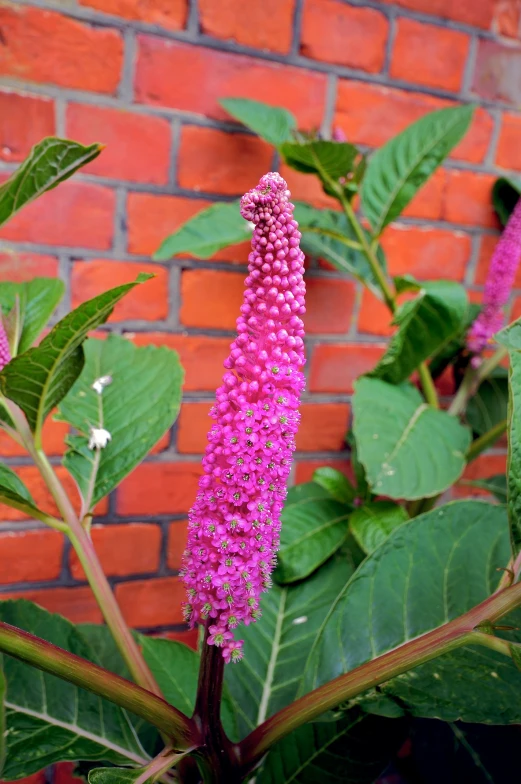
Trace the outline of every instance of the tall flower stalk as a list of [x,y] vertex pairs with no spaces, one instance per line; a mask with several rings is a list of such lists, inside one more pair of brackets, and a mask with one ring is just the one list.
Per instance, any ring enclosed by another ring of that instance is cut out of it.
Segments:
[[3,323],[1,313],[1,307],[0,310],[0,371],[10,362],[11,358],[9,343],[5,329]]
[[243,302],[237,324],[237,334],[224,365],[226,370],[211,413],[215,423],[209,433],[197,498],[189,514],[188,544],[184,555],[183,574],[189,598],[183,609],[189,624],[206,623],[208,627],[207,643],[221,648],[225,661],[240,661],[243,641],[233,639],[233,631],[241,621],[247,624],[260,618],[259,600],[261,593],[269,588],[280,538],[280,521],[299,421],[298,407],[304,384],[304,338],[305,287],[303,276],[304,255],[299,246],[301,235],[294,217],[286,182],[275,172],[262,177],[257,187],[245,194],[241,201],[241,214],[254,228]]

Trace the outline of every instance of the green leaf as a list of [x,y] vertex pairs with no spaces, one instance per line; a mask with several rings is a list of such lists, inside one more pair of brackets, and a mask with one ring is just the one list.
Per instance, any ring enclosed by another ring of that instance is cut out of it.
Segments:
[[340,178],[344,177],[352,171],[353,165],[358,152],[357,148],[352,144],[323,140],[308,140],[301,142],[285,142],[280,147],[280,151],[286,163],[299,172],[318,175],[326,185],[330,179],[336,181]]
[[33,147],[29,156],[22,164],[0,188],[0,227],[25,205],[71,176],[77,170],[97,157],[103,148],[100,144],[94,144],[86,147],[73,141],[49,137]]
[[[105,340],[88,339],[84,345],[85,364],[81,374],[60,405],[59,418],[71,424],[81,435],[69,437],[67,441],[69,448],[64,458],[64,464],[77,482],[83,497],[89,499],[91,507],[119,484],[121,480],[141,462],[153,446],[172,425],[179,413],[183,372],[176,353],[164,347],[158,348],[153,346],[137,347],[123,337],[112,335]],[[90,450],[88,444],[91,427],[106,429],[111,435],[111,440],[103,450]],[[112,380],[99,395],[93,387],[94,381],[109,376]]]
[[5,714],[5,706],[6,690],[7,686],[3,669],[3,657],[0,653],[0,775],[2,775],[4,769],[6,756],[6,734],[7,730]]
[[452,485],[460,476],[465,465],[465,455],[470,443],[470,432],[454,417],[441,410],[437,410],[424,403],[418,390],[411,385],[393,386],[378,379],[361,377],[355,384],[355,393],[353,399],[354,433],[356,439],[359,459],[365,468],[368,481],[374,493],[392,498],[413,500],[437,495]]
[[393,336],[385,353],[371,374],[391,383],[398,384],[406,380],[421,362],[442,351],[461,331],[466,319],[468,307],[467,293],[462,285],[449,281],[436,281],[418,285],[419,294],[416,298],[401,305],[394,316],[393,323],[400,328]]
[[85,302],[58,322],[37,347],[32,348],[8,363],[0,374],[0,388],[4,395],[18,404],[25,413],[32,431],[38,435],[48,414],[65,396],[82,371],[84,363],[82,344],[88,333],[106,321],[117,302],[138,284],[150,278],[150,275],[140,274],[135,282],[119,286]]
[[143,769],[129,769],[113,767],[109,768],[100,767],[90,770],[88,776],[88,784],[131,784],[136,781],[139,777],[143,775]]
[[507,505],[510,528],[512,548],[515,558],[521,550],[521,319],[518,319],[497,334],[496,338],[497,342],[507,348],[509,352],[509,397],[507,419],[508,446],[507,469]]
[[505,504],[507,503],[507,478],[505,474],[499,474],[485,479],[475,480],[466,480],[460,484],[467,486],[470,486],[485,490],[495,496],[498,501]]
[[0,464],[0,495],[7,491],[17,496],[22,500],[31,504],[34,504],[31,494],[15,472],[5,464]]
[[165,239],[152,258],[157,261],[163,261],[168,260],[175,256],[188,254],[203,259],[207,259],[223,248],[245,241],[251,240],[252,232],[249,225],[240,214],[240,205],[237,201],[230,203],[218,203],[200,212]]
[[349,519],[349,527],[356,541],[365,553],[370,554],[379,547],[392,532],[396,528],[400,526],[409,519],[408,515],[405,509],[399,505],[388,501],[376,501],[360,507],[353,512]]
[[508,371],[502,368],[498,368],[481,383],[478,389],[467,405],[466,418],[473,431],[478,435],[482,435],[507,418],[508,398]]
[[282,515],[281,543],[278,555],[278,563],[274,575],[277,583],[291,583],[306,577],[314,571],[341,547],[348,534],[348,520],[351,507],[337,501],[318,484],[311,482],[290,488]]
[[236,707],[241,739],[265,719],[292,702],[297,692],[307,656],[324,617],[341,588],[353,571],[346,559],[337,556],[332,559],[309,579],[294,586],[281,587],[274,585],[261,599],[262,619],[240,630],[244,641],[245,657],[240,663],[225,668],[225,681]]
[[20,283],[6,282],[0,283],[0,310],[6,314],[10,312],[15,305],[17,296],[19,303],[19,320],[17,331],[20,337],[13,353],[22,353],[29,349],[34,342],[39,336],[63,296],[65,289],[65,283],[59,279],[47,278],[35,278],[30,281]]
[[229,114],[271,144],[277,147],[290,138],[296,127],[296,120],[290,112],[280,107],[273,107],[258,101],[241,98],[225,98],[218,101]]
[[[423,515],[396,529],[376,551],[366,559],[342,591],[320,631],[306,668],[306,691],[319,686],[346,672],[438,627],[466,612],[492,594],[498,583],[498,569],[507,566],[511,556],[506,515],[503,507],[476,501],[454,502]],[[395,699],[410,715],[437,718],[443,720],[505,724],[521,721],[521,705],[518,697],[521,686],[521,675],[509,658],[483,647],[470,646],[442,656],[380,685],[379,692],[387,698]],[[379,703],[366,701],[364,708],[371,711]],[[519,612],[513,622],[519,626]],[[508,637],[520,638],[518,631]]]
[[492,202],[498,216],[502,224],[506,225],[507,221],[515,207],[521,193],[521,178],[510,176],[504,176],[497,179],[492,190]]
[[341,472],[328,466],[324,466],[315,470],[313,474],[313,482],[319,485],[325,490],[337,501],[344,504],[351,504],[356,496],[356,490],[346,476]]
[[459,142],[468,130],[473,114],[473,106],[459,106],[439,110],[426,115],[411,125],[380,148],[370,157],[361,190],[362,209],[372,226],[375,235],[379,235],[388,224],[398,217],[420,188],[429,178],[450,152]]
[[[7,684],[6,711],[7,733],[7,756],[3,777],[8,780],[28,776],[55,762],[73,760],[105,761],[118,765],[124,764],[145,765],[148,758],[141,746],[127,714],[116,706],[92,694],[10,657],[4,656],[4,671]],[[53,644],[91,661],[99,663],[93,650],[74,625],[59,615],[52,614],[29,602],[19,600],[0,603],[0,620],[44,638]]]

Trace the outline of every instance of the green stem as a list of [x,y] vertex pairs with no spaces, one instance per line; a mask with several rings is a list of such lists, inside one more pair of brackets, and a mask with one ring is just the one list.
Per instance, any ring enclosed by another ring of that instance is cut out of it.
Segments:
[[485,360],[476,370],[469,365],[466,371],[464,377],[452,402],[448,410],[449,414],[456,416],[460,414],[464,411],[469,400],[479,386],[493,371],[508,354],[508,350],[504,347],[499,347],[490,358]]
[[180,753],[170,747],[166,747],[163,751],[150,762],[143,770],[143,771],[135,781],[134,784],[146,784],[146,782],[152,782],[152,784],[160,779],[172,781],[172,777],[166,777],[165,774],[173,767],[183,759],[190,749],[184,752]]
[[55,530],[64,533],[68,533],[68,526],[62,521],[44,512],[31,504],[26,504],[18,501],[11,497],[2,495],[0,490],[0,502],[20,511],[28,516],[39,520]]
[[458,618],[432,631],[406,643],[366,663],[307,694],[274,715],[258,727],[239,744],[239,752],[244,771],[250,771],[272,745],[302,725],[313,720],[326,711],[353,698],[359,694],[454,649],[473,643],[483,644],[483,639],[474,637],[476,627],[486,621],[492,623],[521,605],[521,584],[516,584],[491,596],[482,603]]
[[507,420],[505,419],[498,423],[485,433],[475,440],[474,440],[469,448],[466,457],[468,463],[475,459],[490,446],[494,443],[506,432],[507,426]]
[[199,735],[194,722],[167,702],[137,685],[69,652],[5,623],[0,623],[0,650],[43,671],[59,677],[75,685],[105,698],[151,723],[174,741],[177,748],[184,751],[199,744]]
[[437,392],[433,380],[426,362],[422,362],[418,367],[418,372],[425,398],[428,403],[435,408],[439,408],[439,404]]

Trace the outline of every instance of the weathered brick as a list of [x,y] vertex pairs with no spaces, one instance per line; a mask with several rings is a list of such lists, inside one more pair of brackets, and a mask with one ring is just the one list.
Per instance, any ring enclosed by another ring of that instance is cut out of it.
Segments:
[[[478,262],[475,273],[474,282],[481,285],[485,283],[493,253],[500,237],[496,234],[485,234],[480,237],[480,245],[479,249]],[[516,277],[514,286],[517,288],[521,286],[521,268],[519,268]]]
[[312,355],[309,386],[309,392],[330,393],[351,393],[353,389],[353,383],[359,376],[368,372],[373,369],[385,350],[385,344],[343,343],[345,344],[320,344],[315,347]]
[[313,452],[326,451],[340,451],[344,446],[350,413],[350,406],[346,403],[329,403],[325,404],[303,403],[300,408],[302,418],[296,440],[297,451],[309,451]]
[[31,531],[25,530],[17,532],[12,531],[0,533],[0,584],[9,584],[21,582],[54,580],[59,577],[61,570],[64,541],[63,535],[55,531],[47,530],[37,530]]
[[177,448],[180,453],[203,453],[207,443],[207,434],[214,422],[209,416],[210,409],[214,401],[205,401],[203,402],[185,402],[182,406],[178,420],[177,441]]
[[364,289],[362,293],[362,297],[358,319],[358,332],[385,337],[392,335],[397,330],[391,324],[391,318],[389,310],[386,304],[375,296],[371,291]]
[[496,0],[494,7],[494,16],[491,27],[496,34],[507,37],[517,39],[521,38],[521,6],[518,0]]
[[0,31],[2,39],[2,48],[0,52],[0,76],[7,76],[26,81],[49,83],[60,86],[111,94],[115,93],[119,83],[123,60],[123,39],[118,31],[101,27],[93,27],[79,22],[59,13],[23,5],[14,5],[10,3],[0,6]]
[[[65,449],[64,440],[69,430],[69,425],[66,423],[53,421],[52,415],[47,418],[44,424],[42,432],[43,446],[45,453],[50,456],[60,455],[64,453]],[[0,429],[0,456],[10,457],[19,456],[26,456],[27,452],[21,445],[16,442],[4,431]]]
[[521,147],[520,143],[521,127],[521,117],[517,114],[503,112],[501,122],[501,126],[496,155],[496,164],[504,168],[521,170]]
[[33,145],[40,141],[43,137],[53,135],[55,131],[54,110],[54,102],[49,99],[26,95],[21,95],[13,92],[1,91],[0,96],[0,159],[8,162],[21,161],[28,155]]
[[122,482],[118,489],[117,500],[117,510],[119,514],[127,516],[165,514],[175,514],[187,512],[193,504],[195,499],[199,477],[203,471],[199,462],[191,462],[171,463],[159,462],[141,464],[131,475]]
[[23,252],[13,249],[4,248],[0,253],[0,280],[6,280],[17,282],[21,282],[30,280],[34,277],[58,277],[58,262],[57,257]]
[[456,170],[447,171],[447,185],[444,196],[443,218],[450,222],[469,225],[477,225],[483,228],[499,228],[499,221],[492,205],[491,196],[492,187],[496,179],[495,175]]
[[4,226],[0,232],[0,239],[56,245],[75,246],[98,249],[109,249],[112,241],[115,204],[114,190],[98,185],[69,181],[48,192],[22,210]]
[[[123,525],[103,526],[92,526],[91,535],[95,550],[104,572],[108,576],[116,576],[120,577],[135,574],[153,573],[158,569],[159,565],[161,540],[162,536],[160,527],[156,525],[133,523]],[[70,559],[70,568],[73,577],[78,580],[86,580],[83,569],[75,552],[71,550]]]
[[66,121],[67,136],[85,144],[100,142],[107,146],[97,158],[83,169],[84,172],[134,182],[149,183],[161,185],[168,182],[170,161],[171,139],[171,125],[166,119],[118,109],[72,103],[67,106]]
[[[469,261],[471,250],[470,237],[462,232],[426,227],[395,225],[386,230],[382,238],[382,246],[386,255],[389,269],[391,275],[399,275],[410,274],[421,279],[448,279],[463,281],[466,265]],[[465,223],[469,221],[456,219],[461,213],[455,213],[456,207],[450,196],[443,215],[448,220]],[[484,214],[486,209],[483,205]]]
[[179,577],[167,577],[159,579],[136,581],[118,584],[115,589],[115,595],[127,623],[132,627],[148,628],[182,623],[183,619],[181,603],[187,600],[184,584]]
[[[296,113],[302,127],[320,126],[325,100],[326,76],[290,66],[262,61],[243,55],[215,51],[183,43],[163,40],[142,35],[139,39],[139,49],[135,87],[138,102],[150,103],[198,113],[219,119],[231,119],[218,103],[218,98],[242,96],[265,102],[276,106],[281,105]],[[167,72],[170,78],[163,78]]]
[[271,169],[271,163],[273,155],[273,148],[265,142],[253,136],[239,133],[232,134],[208,128],[185,126],[182,130],[177,177],[179,185],[184,188],[213,193],[220,193],[230,195],[241,195],[255,185],[263,174]]
[[521,101],[521,47],[504,44],[498,41],[479,39],[472,90],[481,96],[493,100],[500,100],[514,104],[517,108]]
[[128,196],[127,203],[128,230],[128,248],[130,253],[144,255],[151,255],[158,249],[163,240],[196,214],[210,205],[211,202],[175,196],[131,192]]
[[219,0],[219,4],[213,0],[198,0],[198,6],[201,32],[217,38],[232,40],[245,46],[287,54],[291,45],[293,15],[296,0],[252,0],[248,1],[247,14],[242,0]]
[[355,68],[374,73],[382,70],[385,58],[385,49],[389,26],[387,19],[383,14],[373,9],[347,5],[337,0],[306,0],[303,13],[300,52],[304,55],[311,58]]
[[168,270],[159,265],[98,259],[89,261],[77,261],[73,263],[71,280],[72,308],[76,307],[84,301],[96,296],[113,287],[125,284],[135,280],[140,272],[155,274],[155,277],[138,286],[123,298],[115,307],[110,319],[114,322],[139,319],[152,321],[165,319],[168,314]]
[[400,6],[411,10],[416,11],[478,27],[488,29],[492,21],[494,8],[498,0],[480,0],[476,2],[472,0],[461,0],[457,4],[451,0],[380,0],[384,3],[395,3]]
[[90,587],[66,587],[43,589],[36,589],[24,591],[9,591],[0,593],[0,599],[23,599],[34,602],[50,612],[63,615],[74,623],[101,623],[103,618]]
[[413,199],[401,214],[406,217],[422,218],[426,220],[440,220],[442,213],[443,197],[446,181],[446,174],[444,169],[437,169],[427,182],[419,189]]
[[80,5],[91,7],[103,12],[127,19],[140,21],[156,25],[168,30],[181,30],[185,25],[188,13],[188,0],[148,0],[144,2],[140,0],[79,0]]
[[307,278],[306,283],[307,290],[306,295],[306,313],[304,317],[305,331],[310,334],[342,334],[348,331],[351,324],[356,294],[356,289],[353,281],[324,278]]
[[167,566],[171,569],[180,569],[182,564],[182,558],[183,552],[186,546],[187,538],[188,525],[187,521],[178,521],[171,524],[168,531],[167,550]]

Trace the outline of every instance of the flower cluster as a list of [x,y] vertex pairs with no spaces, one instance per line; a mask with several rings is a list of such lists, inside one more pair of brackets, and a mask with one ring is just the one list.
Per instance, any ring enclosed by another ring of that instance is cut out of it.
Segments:
[[482,310],[470,328],[467,338],[467,347],[475,355],[480,354],[492,337],[503,326],[503,317],[502,308],[508,301],[521,257],[521,198],[511,215],[493,254],[485,286]]
[[241,621],[247,624],[258,619],[260,594],[269,588],[280,537],[280,521],[299,421],[298,405],[304,385],[304,329],[301,317],[305,311],[304,256],[299,246],[300,237],[286,183],[277,173],[268,173],[241,201],[241,214],[254,228],[243,302],[237,324],[237,334],[224,365],[227,370],[216,393],[216,402],[210,414],[216,421],[209,433],[197,498],[189,514],[188,545],[184,555],[183,574],[189,600],[184,606],[185,619],[192,625],[199,622],[209,624],[208,643],[221,647],[225,661],[238,661],[242,656],[242,641],[233,640],[233,630]]
[[2,322],[1,311],[0,313],[0,371],[9,363],[11,359],[11,355],[10,351],[9,344],[6,332]]

